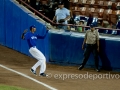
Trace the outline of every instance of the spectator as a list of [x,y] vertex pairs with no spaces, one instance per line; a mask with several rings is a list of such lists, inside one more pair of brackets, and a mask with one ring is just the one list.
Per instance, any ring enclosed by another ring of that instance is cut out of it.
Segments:
[[[63,2],[59,2],[58,5],[59,8],[55,11],[55,15],[53,19],[53,21],[55,21],[60,24],[68,24],[67,20],[70,18],[70,11],[64,7],[64,3]],[[58,28],[61,29],[67,30],[67,26],[58,25]]]
[[77,29],[78,32],[83,32],[84,31],[84,27],[81,27],[84,26],[84,20],[83,22],[82,20],[78,22],[78,25],[82,25],[80,26],[78,26]]

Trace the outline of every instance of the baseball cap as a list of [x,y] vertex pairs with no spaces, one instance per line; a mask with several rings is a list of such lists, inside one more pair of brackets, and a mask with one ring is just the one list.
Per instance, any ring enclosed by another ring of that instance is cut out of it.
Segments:
[[64,5],[64,2],[58,2],[58,5]]
[[31,25],[33,26],[30,26],[30,31],[32,28],[36,28],[35,25]]
[[92,28],[96,27],[92,24],[89,26]]

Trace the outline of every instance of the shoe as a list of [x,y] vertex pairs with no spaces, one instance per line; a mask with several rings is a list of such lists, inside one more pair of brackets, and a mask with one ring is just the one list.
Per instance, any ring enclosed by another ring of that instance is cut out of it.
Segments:
[[81,65],[78,67],[78,70],[84,69],[82,68],[85,66]]
[[29,70],[33,73],[33,74],[37,76],[36,71],[32,69]]
[[100,72],[100,70],[96,68],[95,70],[98,72]]
[[41,73],[40,76],[47,77],[48,75],[44,73]]

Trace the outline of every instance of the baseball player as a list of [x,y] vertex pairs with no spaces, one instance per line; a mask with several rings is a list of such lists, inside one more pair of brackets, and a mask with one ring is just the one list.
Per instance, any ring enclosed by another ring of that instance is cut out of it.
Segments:
[[27,40],[29,47],[29,51],[32,56],[39,61],[37,61],[37,63],[29,70],[35,75],[37,75],[36,73],[36,69],[38,66],[42,66],[40,68],[40,74],[38,75],[42,76],[48,76],[44,73],[46,69],[46,59],[42,52],[37,49],[36,44],[36,40],[39,39],[44,39],[48,32],[48,30],[46,30],[46,32],[44,36],[41,36],[37,34],[35,34],[36,28],[33,24],[31,27],[30,25],[30,32],[26,32],[28,31],[26,30],[25,29],[22,35],[22,39],[23,39]]

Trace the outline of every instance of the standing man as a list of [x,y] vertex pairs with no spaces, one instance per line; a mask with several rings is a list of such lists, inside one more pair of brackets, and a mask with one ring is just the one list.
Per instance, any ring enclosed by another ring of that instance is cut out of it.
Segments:
[[[68,24],[67,20],[70,18],[70,11],[66,8],[64,7],[64,3],[63,2],[59,2],[58,5],[59,8],[55,11],[55,15],[53,19],[53,21],[55,21],[60,24]],[[58,27],[59,29],[63,29],[66,30],[67,28],[67,26],[59,25]]]
[[36,74],[36,68],[39,66],[41,66],[40,70],[40,74],[38,75],[43,76],[48,76],[44,73],[46,69],[46,59],[44,55],[43,56],[42,52],[37,49],[36,44],[36,40],[39,39],[44,39],[47,33],[48,33],[48,29],[46,32],[44,36],[41,36],[37,34],[35,34],[36,28],[33,24],[31,27],[30,25],[30,32],[27,32],[27,30],[24,31],[22,35],[22,39],[23,39],[27,40],[29,47],[29,51],[32,56],[39,61],[37,61],[37,62],[30,70],[35,76]]
[[95,64],[96,69],[95,69],[98,73],[100,70],[98,68],[98,59],[99,45],[99,34],[97,30],[96,31],[93,24],[90,25],[90,30],[87,30],[85,36],[83,43],[82,48],[84,51],[84,46],[86,43],[86,48],[84,54],[83,62],[82,63],[78,69],[81,70],[85,65],[88,60],[89,57],[91,52],[92,52],[94,56]]

